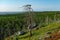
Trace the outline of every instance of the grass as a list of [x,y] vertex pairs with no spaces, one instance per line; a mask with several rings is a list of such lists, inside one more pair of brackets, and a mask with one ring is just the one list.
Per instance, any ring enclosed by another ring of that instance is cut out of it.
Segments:
[[[35,29],[31,32],[33,32],[33,37],[32,35],[31,40],[37,40],[41,37],[42,39],[46,33],[50,31],[51,31],[51,32],[55,30],[60,29],[60,22],[55,22],[53,23],[52,23],[45,27],[40,28],[37,30]],[[27,34],[19,36],[18,37],[19,40],[29,40],[30,36],[29,38],[29,31]],[[14,38],[14,40],[15,40],[15,39]]]

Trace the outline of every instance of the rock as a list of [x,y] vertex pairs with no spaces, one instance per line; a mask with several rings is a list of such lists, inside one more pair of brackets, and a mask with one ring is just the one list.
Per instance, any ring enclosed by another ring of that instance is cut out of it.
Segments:
[[51,32],[47,32],[47,34],[51,34]]
[[19,31],[15,34],[18,36],[18,35],[22,35],[26,33],[27,32],[21,31]]

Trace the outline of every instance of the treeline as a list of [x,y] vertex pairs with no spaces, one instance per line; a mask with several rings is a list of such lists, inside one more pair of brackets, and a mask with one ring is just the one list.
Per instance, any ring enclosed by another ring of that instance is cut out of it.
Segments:
[[12,35],[19,30],[20,30],[24,29],[22,28],[24,24],[25,26],[24,17],[24,16],[20,14],[21,15],[15,15],[11,16],[13,15],[8,15],[0,16],[0,39],[2,40],[6,37]]
[[[5,37],[12,35],[16,32],[19,31],[24,30],[28,30],[27,27],[28,26],[27,23],[27,16],[26,15],[28,14],[24,13],[22,14],[16,14],[4,15],[0,16],[0,40],[4,40]],[[49,24],[50,23],[55,22],[60,20],[60,12],[34,12],[34,16],[33,14],[34,18],[33,16],[34,22],[38,25],[40,25],[40,27],[43,27]]]

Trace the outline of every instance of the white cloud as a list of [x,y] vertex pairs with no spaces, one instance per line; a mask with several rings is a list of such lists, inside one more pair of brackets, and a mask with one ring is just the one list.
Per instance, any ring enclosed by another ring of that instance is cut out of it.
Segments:
[[[19,7],[23,6],[22,5],[18,5],[8,4],[0,4],[0,12],[3,11],[1,12],[6,11],[22,11],[24,9]],[[48,10],[46,11],[51,10],[60,10],[60,6],[48,5],[32,5],[32,7],[34,10],[35,11],[43,11]]]
[[18,5],[12,5],[0,4],[0,12],[3,11],[1,12],[6,11],[22,11],[21,7],[20,9]]

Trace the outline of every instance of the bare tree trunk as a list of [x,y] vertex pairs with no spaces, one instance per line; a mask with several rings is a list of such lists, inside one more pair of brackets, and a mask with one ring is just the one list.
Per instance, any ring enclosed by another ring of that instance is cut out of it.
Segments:
[[33,8],[32,10],[31,5],[24,5],[24,7],[23,5],[24,9],[28,14],[27,13],[28,18],[27,16],[27,21],[28,29],[30,33],[30,39],[32,35],[32,28],[34,24],[34,21],[32,16],[34,15],[32,14]]
[[3,28],[1,25],[1,40],[4,40]]
[[46,19],[46,23],[48,26],[49,22],[49,19],[47,15]]
[[9,25],[7,29],[8,35],[8,39],[6,40],[11,40],[10,37],[10,32]]
[[56,14],[55,12],[54,18],[54,22],[56,22]]
[[5,28],[4,34],[4,38],[5,40],[7,35],[6,34],[6,30]]

